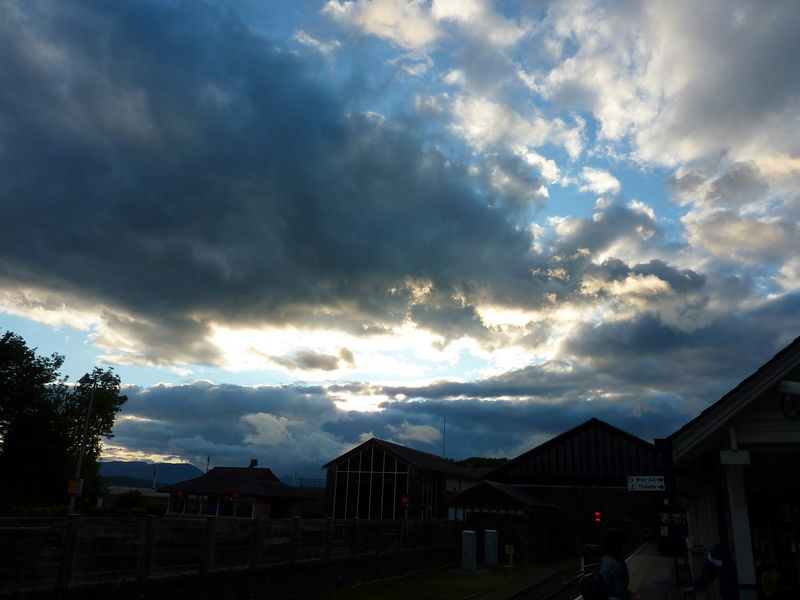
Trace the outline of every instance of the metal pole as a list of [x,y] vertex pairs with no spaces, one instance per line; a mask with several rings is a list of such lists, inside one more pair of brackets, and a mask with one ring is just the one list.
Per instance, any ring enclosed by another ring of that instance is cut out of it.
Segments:
[[[89,404],[84,424],[79,453],[76,466],[74,480],[80,480],[83,459],[91,414],[93,406],[95,391],[95,384],[93,380],[90,395]],[[76,501],[78,494],[71,495],[68,514],[74,513]],[[82,485],[80,491],[82,494]]]

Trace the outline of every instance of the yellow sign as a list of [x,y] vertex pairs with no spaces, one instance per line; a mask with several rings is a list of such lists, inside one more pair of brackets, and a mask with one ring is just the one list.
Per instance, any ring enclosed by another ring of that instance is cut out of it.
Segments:
[[69,495],[80,496],[82,492],[83,483],[83,479],[71,479],[68,484],[67,493]]
[[505,545],[505,554],[508,555],[513,555],[514,553],[514,545]]

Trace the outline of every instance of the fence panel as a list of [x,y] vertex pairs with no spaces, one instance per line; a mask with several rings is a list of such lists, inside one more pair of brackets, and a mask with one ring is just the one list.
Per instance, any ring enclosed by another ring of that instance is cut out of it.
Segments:
[[324,558],[329,535],[329,519],[302,519],[300,522],[300,533],[297,561],[321,559]]
[[201,566],[207,526],[206,519],[199,518],[160,519],[154,535],[152,565],[150,571],[153,576],[157,576],[192,573],[198,572]]
[[349,520],[334,520],[332,527],[329,546],[329,554],[330,558],[340,558],[348,556],[351,554],[355,525],[355,521]]
[[249,519],[218,519],[214,533],[214,546],[213,561],[211,565],[211,570],[240,568],[249,566],[252,549],[253,521]]
[[291,560],[294,524],[293,519],[267,519],[262,522],[260,540],[259,563],[265,565],[283,563],[289,563]]
[[0,589],[16,590],[29,589],[52,589],[56,586],[60,565],[66,528],[65,517],[0,517]]
[[458,528],[447,522],[419,521],[305,519],[296,518],[260,520],[192,517],[170,518],[69,517],[45,518],[0,518],[0,590],[53,589],[57,587],[111,581],[132,580],[292,563],[395,553],[402,549],[456,542]]
[[71,582],[76,583],[88,583],[111,580],[134,578],[138,573],[144,537],[145,520],[140,518],[98,518],[81,518],[75,550]]

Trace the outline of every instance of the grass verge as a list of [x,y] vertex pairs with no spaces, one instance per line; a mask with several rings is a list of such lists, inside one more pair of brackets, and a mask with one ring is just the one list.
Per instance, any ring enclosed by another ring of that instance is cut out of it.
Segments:
[[575,560],[563,562],[514,565],[513,569],[506,567],[485,567],[473,572],[466,571],[457,566],[410,574],[405,576],[359,584],[342,588],[328,590],[323,594],[316,596],[315,600],[440,600],[461,600],[487,591],[506,586],[523,579],[531,579],[531,583],[569,567]]

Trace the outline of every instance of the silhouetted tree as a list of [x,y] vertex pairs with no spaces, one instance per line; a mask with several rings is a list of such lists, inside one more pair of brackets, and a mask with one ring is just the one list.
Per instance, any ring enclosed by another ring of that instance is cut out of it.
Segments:
[[87,436],[81,475],[84,480],[83,502],[92,506],[102,491],[98,476],[99,464],[103,438],[112,438],[116,414],[128,397],[120,395],[121,381],[118,375],[111,369],[101,369],[96,367],[91,374],[84,375],[77,386],[66,387],[58,402],[58,411],[61,417],[60,421],[66,429],[67,452],[74,466],[78,456],[84,425],[91,398],[92,407]]
[[1,450],[5,445],[6,435],[11,424],[21,417],[34,414],[50,403],[52,387],[60,377],[59,370],[65,358],[58,354],[53,354],[49,357],[40,357],[35,354],[35,349],[30,349],[23,338],[7,330],[0,338],[0,438]]
[[112,370],[96,368],[76,385],[68,385],[58,372],[64,357],[55,353],[49,357],[40,357],[16,334],[7,331],[0,339],[0,482],[0,504],[5,506],[62,505],[67,503],[66,485],[74,473],[89,403],[94,387],[94,395],[81,476],[85,480],[83,503],[93,504],[99,494],[98,463],[104,437],[111,437],[116,414],[127,398],[120,395],[120,379]]

